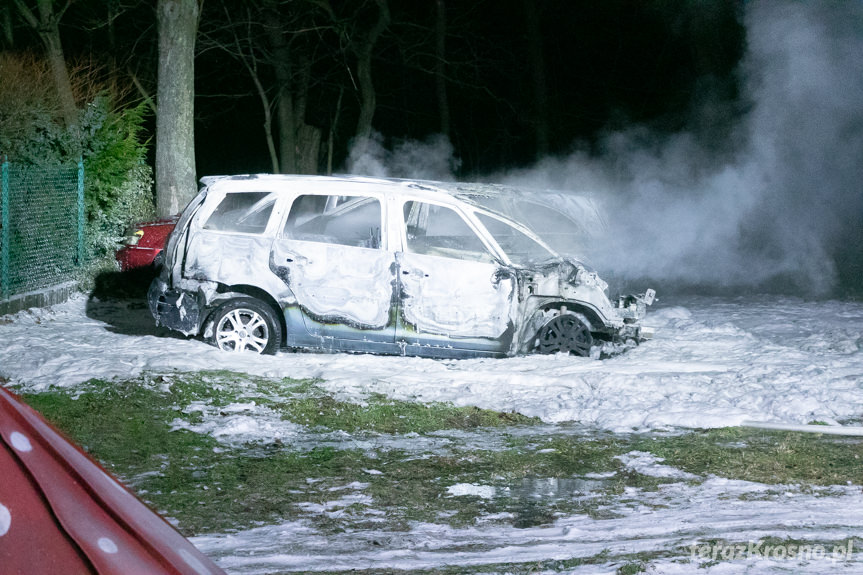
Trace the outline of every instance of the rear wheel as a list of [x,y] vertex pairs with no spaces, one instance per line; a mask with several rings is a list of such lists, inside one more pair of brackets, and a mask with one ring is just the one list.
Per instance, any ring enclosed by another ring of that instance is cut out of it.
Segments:
[[587,325],[577,316],[570,313],[561,313],[550,320],[538,331],[536,342],[536,351],[546,354],[557,353],[571,353],[581,356],[589,356],[593,342],[593,338]]
[[260,354],[272,354],[279,348],[281,340],[281,326],[270,307],[259,300],[251,298],[239,298],[228,301],[217,309],[214,315],[212,343],[222,351],[240,352],[247,351]]

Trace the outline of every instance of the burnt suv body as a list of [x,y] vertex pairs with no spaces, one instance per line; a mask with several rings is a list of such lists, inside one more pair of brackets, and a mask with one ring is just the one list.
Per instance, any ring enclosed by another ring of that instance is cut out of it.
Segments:
[[606,283],[581,263],[558,255],[534,231],[502,213],[525,196],[499,186],[353,177],[256,175],[204,178],[199,194],[184,210],[166,246],[165,265],[149,289],[149,305],[158,324],[191,335],[202,335],[223,350],[271,353],[281,347],[385,353],[455,358],[562,352],[589,355],[597,342],[639,341],[650,335],[640,322],[653,298],[653,291],[609,301]]

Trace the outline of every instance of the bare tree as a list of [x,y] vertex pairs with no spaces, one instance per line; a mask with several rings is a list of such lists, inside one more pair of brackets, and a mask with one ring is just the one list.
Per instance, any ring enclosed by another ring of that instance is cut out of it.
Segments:
[[66,126],[71,127],[77,123],[77,111],[69,74],[60,37],[59,22],[71,2],[67,0],[62,8],[55,12],[53,0],[37,0],[35,14],[24,0],[14,0],[19,12],[28,25],[37,32],[45,47],[48,60],[51,66],[55,86],[59,97]]
[[[301,22],[310,18],[318,8],[316,2],[294,3],[289,6],[294,24],[287,22],[285,16],[280,10],[276,0],[267,0],[268,15],[267,36],[272,49],[271,61],[275,74],[277,93],[277,120],[279,139],[280,171],[284,173],[317,173],[321,138],[320,128],[306,123],[305,119],[312,65],[306,40],[310,31],[318,28],[314,25],[303,26]],[[292,49],[298,45],[300,50]]]
[[[329,0],[315,0],[316,4],[328,14],[344,43],[344,48],[356,57],[356,80],[351,74],[351,79],[359,93],[360,107],[355,134],[355,151],[361,154],[372,133],[372,123],[376,107],[376,94],[372,74],[372,59],[377,41],[390,24],[391,17],[387,0],[373,0],[376,12],[370,27],[364,31],[357,29],[364,20],[360,14],[368,2],[362,2],[357,12],[347,19],[341,19],[333,9]],[[341,99],[340,95],[338,108],[340,109]],[[331,139],[334,134],[331,129]]]
[[549,148],[548,94],[546,79],[545,61],[543,51],[540,15],[538,11],[542,10],[542,3],[535,0],[522,0],[525,9],[527,38],[533,89],[533,121],[537,160],[547,155]]
[[272,132],[272,103],[259,69],[259,62],[267,57],[259,53],[262,43],[256,40],[259,30],[259,26],[252,18],[251,10],[246,6],[244,18],[237,20],[232,13],[237,11],[236,6],[232,4],[232,11],[223,0],[222,5],[226,26],[220,27],[228,32],[230,40],[224,42],[217,40],[212,36],[208,36],[208,44],[227,53],[241,64],[248,73],[260,101],[263,112],[263,120],[262,125],[270,158],[272,171],[278,174],[280,162]]
[[156,174],[157,212],[162,216],[178,213],[196,193],[196,177],[194,135],[194,53],[197,30],[202,0],[158,0],[157,11],[159,42],[156,141]]
[[280,171],[286,173],[296,173],[297,164],[295,151],[297,147],[294,105],[292,85],[292,56],[289,44],[283,29],[283,23],[277,0],[268,0],[267,5],[271,22],[267,27],[267,35],[273,50],[273,65],[275,73],[277,88],[277,112],[278,130],[280,141],[279,149]]
[[450,113],[447,92],[446,63],[446,19],[445,0],[436,0],[435,52],[435,64],[434,71],[436,86],[436,92],[440,121],[440,130],[443,135],[449,137],[451,129]]
[[10,48],[14,45],[14,33],[11,10],[11,6],[5,5],[0,6],[0,27],[2,27],[2,38],[5,45]]
[[[308,0],[285,3],[278,0],[247,0],[243,2],[221,0],[222,18],[201,30],[199,42],[200,52],[216,50],[226,53],[242,65],[251,80],[262,109],[262,126],[273,172],[290,173],[317,173],[321,143],[321,129],[305,122],[313,65],[325,50],[321,50],[319,34],[333,29],[333,25],[316,0]],[[322,14],[326,16],[323,24],[319,21]]]
[[312,59],[304,52],[298,60],[297,71],[295,75],[296,79],[293,90],[296,95],[292,98],[295,135],[293,152],[295,164],[295,172],[300,173],[317,173],[321,141],[321,129],[306,122],[306,107],[309,96],[309,89],[312,67]]
[[372,135],[372,122],[376,107],[376,94],[372,76],[372,58],[375,45],[382,34],[390,24],[390,14],[387,0],[374,0],[378,11],[377,17],[373,24],[366,34],[359,37],[354,44],[357,61],[357,76],[360,92],[360,111],[355,136],[360,139],[366,139]]

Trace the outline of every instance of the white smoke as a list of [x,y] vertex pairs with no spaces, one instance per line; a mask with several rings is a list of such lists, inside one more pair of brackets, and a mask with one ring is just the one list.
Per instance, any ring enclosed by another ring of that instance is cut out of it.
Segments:
[[349,173],[379,177],[387,177],[425,179],[444,181],[451,180],[460,163],[454,154],[454,148],[446,136],[437,134],[429,137],[424,141],[405,140],[396,142],[392,150],[386,149],[382,134],[373,133],[371,137],[352,142],[349,154],[347,169]]
[[737,127],[727,131],[735,150],[730,158],[706,151],[689,133],[659,138],[640,128],[607,137],[601,158],[578,153],[565,159],[548,160],[533,169],[508,175],[508,181],[518,184],[589,192],[605,207],[609,225],[607,240],[591,255],[594,265],[617,276],[720,287],[766,287],[822,295],[835,287],[837,276],[834,255],[863,222],[863,2],[814,3],[758,1],[746,4],[747,52],[739,73],[750,108]]

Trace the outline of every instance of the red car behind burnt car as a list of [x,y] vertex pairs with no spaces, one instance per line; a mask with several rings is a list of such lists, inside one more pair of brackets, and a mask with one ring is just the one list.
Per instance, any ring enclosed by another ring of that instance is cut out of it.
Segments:
[[114,254],[122,271],[150,267],[160,267],[162,262],[162,251],[169,236],[176,224],[177,216],[137,224],[127,236],[123,246]]

